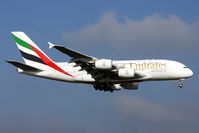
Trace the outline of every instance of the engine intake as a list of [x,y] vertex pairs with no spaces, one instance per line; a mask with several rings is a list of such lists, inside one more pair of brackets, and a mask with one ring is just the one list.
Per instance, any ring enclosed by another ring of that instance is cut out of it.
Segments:
[[112,67],[112,60],[106,59],[102,59],[95,61],[95,68],[100,69],[111,69]]

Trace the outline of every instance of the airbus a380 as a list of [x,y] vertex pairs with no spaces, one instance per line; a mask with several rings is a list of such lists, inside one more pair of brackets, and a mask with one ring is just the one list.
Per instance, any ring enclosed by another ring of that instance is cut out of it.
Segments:
[[13,65],[17,68],[17,72],[34,76],[50,79],[67,82],[80,83],[91,84],[97,90],[104,91],[108,91],[112,92],[116,90],[120,90],[122,88],[130,90],[134,90],[138,89],[138,83],[145,81],[171,80],[179,80],[179,85],[180,89],[183,85],[182,82],[193,75],[193,72],[182,63],[170,60],[154,60],[156,59],[148,60],[115,60],[99,58],[92,57],[59,45],[55,45],[49,42],[49,48],[54,48],[67,55],[71,57],[71,60],[68,62],[54,62],[23,32],[11,32],[19,50],[24,60],[25,64],[15,61],[6,61]]

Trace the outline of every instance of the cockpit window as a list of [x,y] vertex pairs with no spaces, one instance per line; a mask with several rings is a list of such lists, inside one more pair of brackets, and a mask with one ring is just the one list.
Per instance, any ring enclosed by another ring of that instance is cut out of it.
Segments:
[[187,68],[185,65],[184,68]]

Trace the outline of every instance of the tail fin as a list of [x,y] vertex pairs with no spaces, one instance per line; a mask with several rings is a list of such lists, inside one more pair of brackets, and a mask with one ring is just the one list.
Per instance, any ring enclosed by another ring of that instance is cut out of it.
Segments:
[[45,66],[47,62],[52,62],[48,56],[31,40],[24,32],[11,32],[16,42],[18,48],[21,53],[21,56],[22,54],[24,60],[27,65],[33,66],[37,68],[39,67],[40,68],[45,67],[44,64]]
[[43,70],[50,67],[60,72],[73,77],[72,75],[66,72],[54,63],[39,47],[23,32],[11,32],[16,42],[17,46],[21,53],[25,62],[28,66],[30,66]]

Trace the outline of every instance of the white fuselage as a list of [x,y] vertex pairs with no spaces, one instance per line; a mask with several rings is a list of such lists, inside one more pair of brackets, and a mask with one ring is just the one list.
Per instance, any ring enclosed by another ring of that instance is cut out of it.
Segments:
[[[112,64],[117,68],[116,70],[122,68],[127,68],[134,69],[136,74],[137,73],[140,75],[145,75],[142,77],[132,78],[128,78],[124,79],[123,77],[120,81],[120,79],[105,79],[101,81],[104,82],[120,83],[127,82],[139,82],[143,81],[162,80],[174,80],[185,79],[190,77],[194,74],[191,70],[181,63],[175,61],[167,60],[157,60],[153,59],[155,60],[123,60],[119,61],[113,60]],[[88,71],[83,70],[82,71],[80,66],[76,66],[76,63],[71,63],[65,62],[63,63],[56,63],[58,66],[68,73],[72,75],[73,76],[69,76],[54,69],[50,67],[46,66],[44,70],[40,72],[32,72],[24,71],[18,68],[18,72],[30,75],[35,76],[51,79],[62,81],[70,82],[83,83],[89,83],[91,84],[97,81],[91,76],[93,75],[89,74],[88,75]]]
[[93,57],[76,51],[60,45],[55,45],[49,42],[49,48],[54,48],[65,54],[71,58],[70,62],[54,62],[23,32],[19,31],[13,31],[12,35],[21,54],[25,63],[25,64],[20,62],[7,60],[9,61],[6,61],[16,67],[18,72],[21,73],[39,77],[61,81],[68,82],[81,83],[92,84],[96,90],[113,92],[115,90],[119,90],[122,88],[127,89],[134,90],[138,89],[138,82],[148,81],[163,80],[180,80],[179,88],[183,87],[182,81],[187,78],[191,77],[194,74],[191,70],[181,63],[175,61],[167,60],[115,60],[100,58]]

